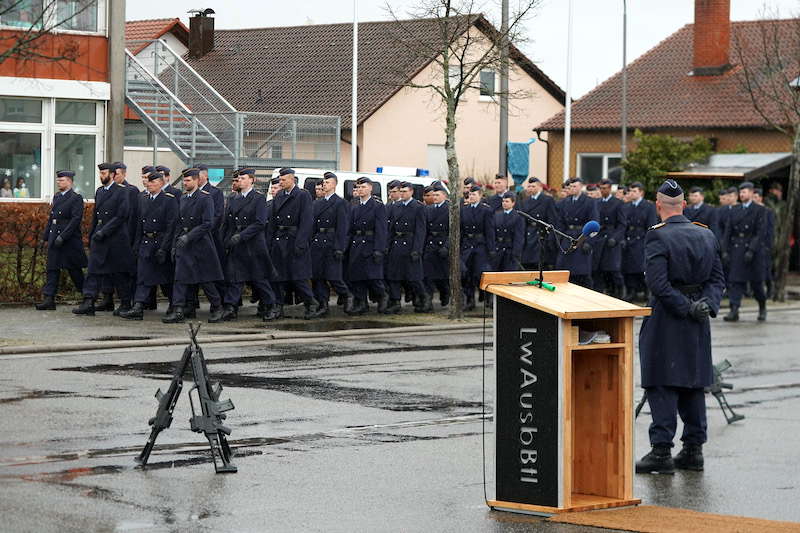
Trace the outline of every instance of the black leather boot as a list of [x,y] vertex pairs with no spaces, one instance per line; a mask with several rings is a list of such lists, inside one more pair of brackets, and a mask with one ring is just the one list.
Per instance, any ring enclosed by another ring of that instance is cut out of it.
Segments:
[[222,307],[218,306],[210,308],[210,315],[209,313],[208,323],[217,323],[222,322],[223,318],[223,312]]
[[466,300],[463,311],[471,311],[475,309],[475,303],[474,294],[470,294],[466,296]]
[[119,316],[122,318],[132,320],[143,320],[143,314],[144,306],[141,302],[136,302],[130,310],[120,312]]
[[184,313],[184,307],[175,305],[173,308],[172,313],[167,314],[161,319],[163,323],[183,323],[185,318]]
[[269,305],[262,319],[265,322],[267,322],[282,318],[283,314],[282,313],[282,307],[276,304],[274,304],[270,306]]
[[727,322],[735,322],[739,320],[739,306],[730,305],[730,312],[723,317],[723,320]]
[[35,305],[35,309],[40,311],[49,310],[55,310],[56,308],[54,297],[52,296],[45,295],[42,302]]
[[450,295],[449,290],[448,292],[444,292],[440,293],[440,302],[442,307],[446,307],[449,305],[450,301]]
[[344,299],[343,304],[344,307],[344,311],[346,314],[350,314],[353,308],[354,303],[354,299],[352,294],[347,294],[339,297]]
[[433,311],[432,296],[433,295],[426,293],[421,294],[421,299],[419,307],[415,308],[415,312],[422,313],[429,313]]
[[[385,313],[387,309],[389,300],[388,295],[384,293],[379,297],[378,304],[377,313],[381,314]],[[368,312],[369,309],[365,301],[365,308],[364,313]]]
[[312,301],[305,302],[304,307],[305,307],[304,320],[310,320],[317,317],[317,313],[320,306],[314,300],[310,300]]
[[94,310],[100,312],[111,312],[115,310],[115,306],[114,302],[113,293],[104,293],[103,298],[99,305],[95,306]]
[[95,312],[94,299],[90,297],[84,297],[83,302],[77,307],[72,310],[73,313],[79,315],[94,316]]
[[760,301],[762,302],[758,302],[759,308],[758,317],[757,315],[757,320],[761,322],[766,321],[767,315],[766,301]]
[[234,320],[238,318],[238,313],[236,308],[232,305],[224,305],[221,317],[222,321],[229,321]]
[[113,313],[113,316],[121,316],[121,313],[126,312],[131,310],[131,304],[129,299],[125,299],[127,300],[121,300],[120,302],[120,306],[115,309]]
[[389,315],[390,314],[399,314],[401,311],[401,300],[389,300],[389,304],[382,313]]
[[701,445],[684,444],[683,449],[674,457],[674,466],[679,469],[697,471],[704,471],[704,460]]
[[675,466],[671,453],[670,447],[666,446],[653,446],[650,452],[644,456],[641,460],[637,461],[635,467],[636,473],[647,474],[674,474]]
[[329,311],[329,304],[327,301],[323,301],[322,303],[318,305],[317,309],[311,318],[319,318],[328,315]]
[[347,311],[347,314],[353,316],[362,315],[366,313],[368,309],[367,305],[365,300],[357,299],[359,300],[355,300],[353,305],[349,311]]

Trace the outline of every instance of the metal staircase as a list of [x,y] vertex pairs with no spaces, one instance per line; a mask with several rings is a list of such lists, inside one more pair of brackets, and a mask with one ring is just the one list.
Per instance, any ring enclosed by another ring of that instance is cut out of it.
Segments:
[[339,153],[340,117],[243,112],[238,111],[161,39],[144,42],[145,48],[136,57],[126,48],[126,103],[162,142],[167,145],[189,166],[202,162],[211,166],[222,168],[233,168],[244,165],[267,169],[289,166],[338,169]]

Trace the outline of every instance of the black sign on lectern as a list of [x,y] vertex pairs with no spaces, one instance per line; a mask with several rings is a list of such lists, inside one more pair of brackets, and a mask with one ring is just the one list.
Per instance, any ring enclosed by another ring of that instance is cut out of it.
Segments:
[[498,500],[553,507],[558,507],[562,464],[559,407],[560,403],[559,318],[502,297],[496,297],[496,398],[495,409],[496,453],[496,495]]

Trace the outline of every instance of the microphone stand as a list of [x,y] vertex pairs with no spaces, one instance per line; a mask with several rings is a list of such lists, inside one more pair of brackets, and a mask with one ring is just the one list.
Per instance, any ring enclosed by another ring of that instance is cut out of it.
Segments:
[[578,240],[556,229],[553,225],[536,218],[520,210],[516,210],[519,214],[536,224],[538,228],[538,238],[540,247],[538,264],[539,270],[539,278],[532,284],[541,288],[546,288],[553,291],[555,287],[543,281],[543,259],[545,243],[548,234],[552,233],[558,236],[569,240],[573,247]]

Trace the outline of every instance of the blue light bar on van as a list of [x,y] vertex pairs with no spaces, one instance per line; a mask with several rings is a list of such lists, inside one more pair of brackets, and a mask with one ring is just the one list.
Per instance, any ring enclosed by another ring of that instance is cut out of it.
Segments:
[[417,169],[417,176],[420,177],[425,177],[429,176],[429,170],[425,169]]
[[383,173],[383,167],[377,167],[376,172],[379,173]]

